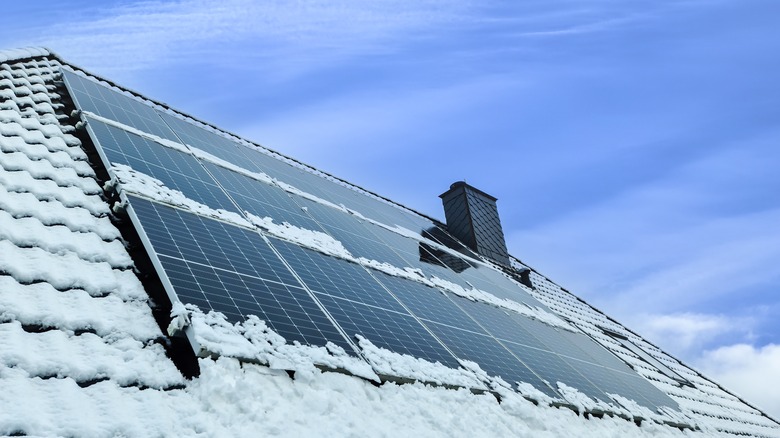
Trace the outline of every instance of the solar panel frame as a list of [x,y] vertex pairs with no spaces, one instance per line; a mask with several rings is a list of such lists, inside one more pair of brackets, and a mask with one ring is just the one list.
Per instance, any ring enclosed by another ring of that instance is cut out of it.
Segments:
[[270,217],[276,225],[286,222],[298,227],[318,231],[322,228],[303,210],[293,201],[288,193],[277,186],[271,185],[229,169],[204,161],[203,164],[215,180],[228,194],[235,203],[240,211],[246,211],[260,218]]
[[[174,220],[164,218],[160,213],[184,216],[216,226],[231,229],[239,228],[234,225],[207,218],[150,200],[131,195],[122,194],[128,206],[127,210],[156,269],[171,302],[180,301],[179,291],[186,287],[186,292],[180,295],[193,298],[194,303],[202,306],[205,301],[208,305],[203,311],[216,310],[225,313],[229,321],[238,322],[247,316],[236,303],[236,299],[246,299],[247,295],[252,296],[265,315],[259,315],[272,328],[289,341],[296,340],[305,344],[323,346],[330,341],[357,356],[358,350],[320,306],[319,302],[304,288],[259,232],[244,229],[248,236],[255,236],[255,242],[263,242],[268,247],[263,256],[257,259],[271,264],[275,258],[278,262],[275,267],[269,265],[271,271],[284,270],[289,271],[273,278],[249,275],[214,267],[206,257],[206,263],[189,260],[192,256],[188,249],[186,255],[179,251],[180,258],[176,257],[177,252],[167,249],[170,254],[158,253],[156,244],[152,241],[154,237],[145,231],[152,228],[142,225],[150,219],[153,210],[160,219],[152,223],[161,224],[170,236],[169,228],[180,225]],[[242,291],[233,294],[223,286],[227,278],[238,279],[246,284],[244,296],[238,296]],[[252,292],[249,285],[256,287],[261,284],[272,293],[270,297]],[[196,233],[190,235],[197,241]],[[190,341],[197,342],[191,335]],[[253,248],[261,248],[258,243]],[[157,229],[157,234],[164,232]]]
[[246,155],[243,152],[244,146],[237,142],[208,129],[164,111],[156,110],[157,114],[162,120],[177,137],[180,142],[189,146],[200,150],[239,167],[245,167],[247,163]]
[[62,68],[63,79],[70,94],[79,109],[91,112],[103,117],[119,122],[137,129],[171,141],[179,141],[173,132],[160,118],[150,103],[145,103],[118,90],[97,82],[97,80],[83,76],[66,68]]
[[553,398],[561,398],[560,394],[545,382],[492,336],[433,322],[426,324],[432,332],[460,358],[478,363],[481,368],[490,375],[500,377],[515,388],[517,382],[524,382],[530,384],[540,391]]
[[114,174],[113,168],[115,164],[124,164],[143,174],[159,180],[169,189],[180,191],[187,197],[212,208],[237,212],[241,211],[205,169],[197,158],[185,152],[164,146],[152,140],[87,116],[87,131],[100,152],[99,154],[110,174]]
[[271,244],[298,275],[302,282],[320,301],[336,321],[349,336],[359,334],[376,345],[397,353],[410,355],[456,368],[460,365],[457,360],[438,339],[379,282],[370,271],[356,264],[330,256],[281,240],[269,237]]

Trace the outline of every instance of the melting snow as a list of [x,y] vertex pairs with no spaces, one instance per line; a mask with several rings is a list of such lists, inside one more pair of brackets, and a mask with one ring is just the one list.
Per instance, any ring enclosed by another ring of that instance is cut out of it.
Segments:
[[351,356],[341,348],[331,343],[324,347],[302,345],[298,343],[288,344],[284,338],[269,328],[265,322],[250,314],[245,321],[234,324],[229,323],[221,313],[215,312],[204,313],[195,306],[178,303],[173,308],[174,326],[180,328],[190,325],[196,341],[206,353],[215,353],[219,355],[257,361],[275,369],[296,371],[296,376],[310,375],[315,372],[314,364],[330,368],[346,370],[354,375],[379,382],[379,378],[365,362],[355,356]]
[[476,364],[471,363],[469,368],[462,368],[456,369],[450,368],[437,362],[434,363],[408,355],[395,353],[386,349],[378,347],[362,336],[356,335],[362,355],[378,373],[386,375],[412,379],[422,382],[430,382],[442,385],[449,385],[480,389],[487,389],[484,382],[479,376],[485,375]]

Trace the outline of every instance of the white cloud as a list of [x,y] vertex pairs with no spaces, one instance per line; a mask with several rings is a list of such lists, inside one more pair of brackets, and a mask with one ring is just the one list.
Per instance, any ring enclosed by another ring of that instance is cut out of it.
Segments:
[[678,313],[674,314],[643,314],[638,316],[634,322],[633,329],[665,350],[684,359],[698,356],[703,347],[713,342],[717,342],[727,335],[736,336],[742,339],[749,339],[756,322],[748,318],[742,318],[730,316],[693,313]]
[[690,313],[681,313],[669,315],[648,315],[642,318],[640,332],[648,338],[657,342],[676,352],[684,351],[713,337],[734,329],[735,324],[731,319],[721,315],[709,315]]
[[698,361],[698,365],[703,374],[713,379],[730,391],[745,398],[749,402],[776,418],[780,418],[780,361],[780,345],[770,344],[760,347],[744,344],[728,345],[705,353]]

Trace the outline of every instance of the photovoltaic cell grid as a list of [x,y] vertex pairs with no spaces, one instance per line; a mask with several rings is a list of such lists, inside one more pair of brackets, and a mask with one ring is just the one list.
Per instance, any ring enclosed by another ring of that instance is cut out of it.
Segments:
[[376,199],[362,195],[352,190],[281,161],[251,146],[241,144],[165,112],[159,111],[160,116],[184,143],[196,147],[233,164],[254,172],[261,172],[336,204],[341,204],[388,224],[399,225],[417,232],[435,226],[428,219],[406,212]]
[[184,143],[196,147],[233,164],[254,172],[261,172],[336,204],[342,204],[387,223],[394,223],[412,229],[433,226],[432,222],[412,214],[407,213],[378,200],[362,195],[352,190],[281,161],[248,145],[241,144],[165,112],[159,112],[162,118]]
[[161,111],[157,111],[158,115],[183,143],[199,149],[237,166],[246,167],[247,157],[243,152],[244,147],[222,136],[203,128],[197,126],[167,113]]
[[257,180],[217,165],[204,161],[205,166],[219,185],[227,191],[231,197],[241,209],[261,218],[268,217],[272,218],[275,224],[286,222],[298,227],[310,230],[319,230],[317,223],[303,210],[295,203],[287,193],[278,187]]
[[180,191],[188,198],[206,205],[212,208],[238,212],[236,207],[194,156],[162,145],[143,137],[94,119],[88,118],[88,125],[94,134],[94,141],[103,151],[110,164],[123,164],[131,167],[135,170],[158,179],[168,188]]
[[457,368],[458,362],[425,328],[416,318],[412,315],[366,270],[358,265],[313,251],[276,239],[272,239],[272,244],[311,290],[315,293],[324,306],[349,336],[360,334],[375,344],[395,352],[410,355]]
[[306,344],[323,346],[330,341],[350,352],[352,347],[261,236],[257,232],[240,228],[140,198],[129,196],[131,207],[141,223],[146,224],[143,228],[175,291],[182,301],[196,304],[205,311],[214,310],[224,313],[232,323],[241,321],[251,313],[265,320],[271,327],[289,341],[296,340]]
[[67,70],[63,69],[63,76],[74,100],[79,109],[92,112],[98,115],[124,124],[168,140],[179,141],[174,134],[157,114],[153,108],[131,97],[104,86],[92,80]]
[[[456,356],[479,363],[483,369],[510,382],[524,381],[555,397],[554,382],[561,381],[595,398],[606,399],[607,393],[617,393],[647,406],[677,406],[674,402],[588,338],[572,333],[563,334],[550,326],[487,305],[444,294],[425,285],[374,271],[272,238],[267,241],[258,233],[131,196],[131,204],[178,298],[207,310],[221,311],[234,323],[256,314],[287,339],[320,346],[329,340],[351,352],[351,347],[333,321],[349,336],[360,334],[383,348],[457,367]],[[411,266],[465,287],[474,286],[500,296],[542,308],[546,308],[497,271],[467,261],[343,212],[318,204],[256,180],[90,118],[92,134],[110,162],[125,164],[210,207],[251,213],[311,230],[325,230],[356,255],[401,266]],[[180,141],[254,172],[262,172],[313,194],[360,211],[368,211],[391,226],[400,225],[413,230],[441,234],[431,222],[284,163],[269,156],[151,107],[70,72],[66,78],[79,107],[173,141]],[[287,268],[289,264],[314,297]]]

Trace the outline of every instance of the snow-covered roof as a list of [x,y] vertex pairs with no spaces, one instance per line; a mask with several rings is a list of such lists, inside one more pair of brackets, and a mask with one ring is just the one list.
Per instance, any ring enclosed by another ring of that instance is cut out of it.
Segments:
[[[780,424],[532,270],[530,287],[520,284],[471,252],[444,244],[419,230],[439,223],[354,186],[153,102],[134,96],[133,118],[152,106],[173,124],[186,122],[217,136],[205,141],[194,136],[185,141],[86,109],[62,74],[95,78],[43,48],[0,51],[0,337],[0,434],[56,436],[262,435],[569,436],[780,436]],[[616,386],[608,398],[596,399],[561,381],[551,383],[548,394],[528,382],[508,382],[483,370],[479,362],[460,359],[452,366],[386,349],[369,336],[347,337],[343,345],[289,342],[272,328],[272,323],[252,314],[235,323],[221,313],[179,300],[171,275],[152,251],[141,208],[146,204],[218,223],[271,242],[276,253],[305,254],[317,263],[336,263],[408,285],[412,289],[482,306],[540,325],[558,336],[584,339],[604,346],[589,353],[626,370],[623,382],[660,389],[672,402],[655,410],[626,396],[625,388]],[[109,151],[99,143],[97,129],[105,129],[192,159],[210,173],[227,172],[301,201],[304,211],[350,218],[379,234],[454,257],[504,280],[519,291],[517,296],[447,274],[446,268],[428,271],[389,254],[387,259],[371,258],[348,248],[337,235],[271,215],[262,216],[247,210],[224,208],[210,197],[199,198],[135,167],[108,159]],[[288,178],[238,165],[213,143],[217,137],[258,152],[286,166]],[[626,346],[629,342],[651,356],[650,361]],[[132,94],[104,81],[104,85],[128,96]],[[306,183],[312,175],[323,182],[311,186]],[[527,267],[514,258],[516,268]]]

